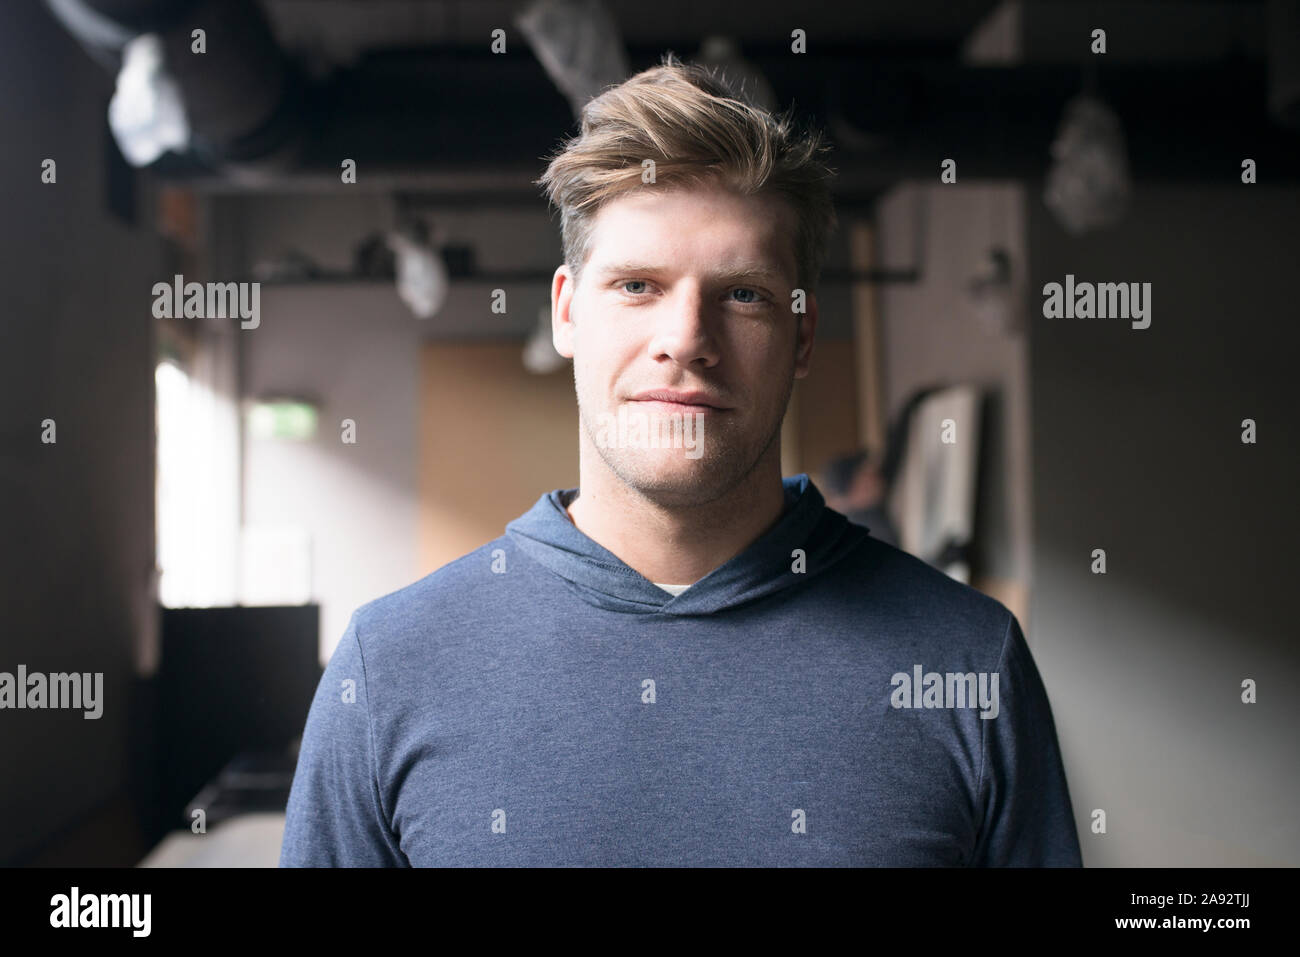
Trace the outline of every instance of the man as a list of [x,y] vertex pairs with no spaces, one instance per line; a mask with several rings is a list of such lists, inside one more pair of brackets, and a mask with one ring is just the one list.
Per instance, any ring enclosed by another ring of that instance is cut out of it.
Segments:
[[[579,409],[580,487],[546,493],[496,540],[356,612],[325,672],[309,715],[288,808],[281,864],[435,866],[1078,865],[1080,852],[1050,709],[1020,628],[1005,607],[871,536],[829,508],[806,475],[781,479],[779,433],[794,379],[808,374],[817,317],[815,283],[834,218],[819,141],[737,99],[720,82],[672,59],[607,91],[585,107],[581,134],[553,158],[541,182],[561,211],[565,258],[552,284],[553,342],[572,361]],[[673,443],[647,441],[665,423]]]

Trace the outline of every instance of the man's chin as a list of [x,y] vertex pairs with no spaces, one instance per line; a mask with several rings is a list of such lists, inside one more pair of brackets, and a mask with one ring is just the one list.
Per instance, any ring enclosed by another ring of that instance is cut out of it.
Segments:
[[614,465],[614,470],[627,485],[649,500],[664,506],[687,506],[707,504],[722,496],[734,483],[734,477],[716,461],[706,461],[704,457],[688,458],[682,449],[650,451],[623,457]]

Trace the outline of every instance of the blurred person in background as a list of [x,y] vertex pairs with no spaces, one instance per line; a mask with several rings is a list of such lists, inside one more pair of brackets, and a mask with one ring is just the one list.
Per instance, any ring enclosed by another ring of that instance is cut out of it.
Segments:
[[886,509],[889,487],[877,460],[864,449],[832,460],[821,469],[819,483],[828,506],[846,516],[851,522],[866,527],[874,537],[899,548],[897,533]]

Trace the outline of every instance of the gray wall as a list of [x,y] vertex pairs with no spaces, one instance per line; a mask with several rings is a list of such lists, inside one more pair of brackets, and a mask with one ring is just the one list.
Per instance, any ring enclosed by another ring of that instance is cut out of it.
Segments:
[[[1127,221],[1115,229],[1077,240],[1062,233],[1037,198],[1030,205],[1028,243],[1032,256],[1030,336],[1034,502],[1033,647],[1054,705],[1087,866],[1300,865],[1300,835],[1295,812],[1300,770],[1295,734],[1300,725],[1299,672],[1292,604],[1300,514],[1295,505],[1297,475],[1296,358],[1300,353],[1294,280],[1300,247],[1295,218],[1300,190],[1227,184],[1181,188],[1140,185]],[[1152,282],[1152,327],[1135,331],[1123,320],[1043,319],[1041,289],[1069,273],[1078,280]],[[1108,833],[1091,834],[1089,814],[1098,807],[1107,812]],[[1258,704],[1240,702],[1242,679],[1259,682]],[[1258,445],[1241,444],[1243,418],[1258,422]],[[1106,549],[1107,574],[1090,573],[1092,549]]]
[[[0,541],[5,542],[0,584],[6,621],[0,641],[0,670],[104,672],[103,717],[86,721],[80,711],[0,710],[0,861],[14,860],[122,790],[127,785],[129,693],[135,652],[147,627],[148,582],[154,556],[154,434],[151,284],[163,273],[160,244],[147,227],[148,209],[134,231],[111,219],[104,208],[104,116],[112,82],[33,1],[0,4],[0,125],[6,140],[0,155],[0,289],[0,354],[3,358],[3,453],[0,459]],[[41,444],[39,423],[46,417],[57,420],[57,444]],[[48,156],[57,162],[57,184],[40,183],[41,161]],[[84,847],[80,863],[92,863],[93,852]]]
[[[245,438],[243,508],[245,526],[288,525],[305,529],[310,536],[314,597],[321,602],[320,657],[327,660],[356,606],[417,580],[416,428],[418,385],[418,341],[411,327],[415,321],[391,292],[381,298],[372,291],[350,287],[263,288],[261,326],[244,334],[244,389],[249,397],[281,392],[313,396],[320,404],[319,431],[310,442]],[[343,444],[340,424],[345,417],[356,422],[356,444]]]

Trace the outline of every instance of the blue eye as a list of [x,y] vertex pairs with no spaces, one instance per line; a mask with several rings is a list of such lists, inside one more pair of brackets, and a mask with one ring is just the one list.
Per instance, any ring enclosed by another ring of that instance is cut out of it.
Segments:
[[622,285],[626,291],[626,286],[637,284],[644,286],[646,282],[639,280],[630,280],[628,281],[624,281]]
[[746,299],[734,300],[743,304],[752,304],[761,302],[761,298],[756,291],[747,287],[737,287],[733,292],[747,293],[755,297],[751,299]]

